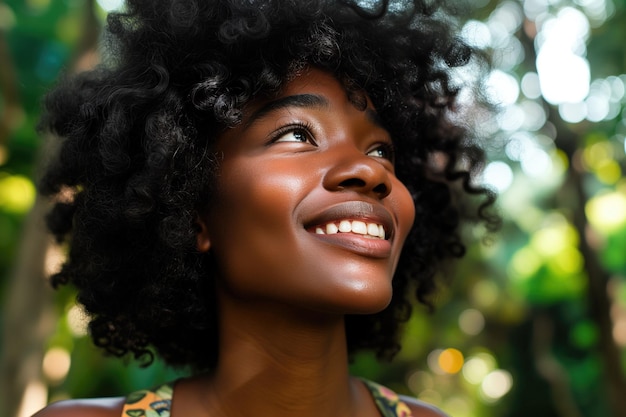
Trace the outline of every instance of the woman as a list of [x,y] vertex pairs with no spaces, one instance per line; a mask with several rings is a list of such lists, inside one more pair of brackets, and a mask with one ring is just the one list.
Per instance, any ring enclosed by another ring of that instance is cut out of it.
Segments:
[[77,286],[79,301],[91,315],[90,330],[95,343],[116,356],[132,355],[148,365],[157,354],[171,365],[190,368],[194,376],[122,398],[69,401],[48,406],[36,416],[292,416],[441,416],[442,412],[416,400],[401,398],[380,385],[348,375],[349,356],[359,349],[374,349],[381,358],[391,358],[398,350],[398,328],[410,315],[411,292],[423,303],[434,288],[434,273],[444,260],[462,255],[464,248],[457,234],[461,220],[470,216],[456,209],[464,194],[484,195],[478,214],[490,226],[496,221],[484,211],[493,197],[470,182],[483,158],[455,110],[457,92],[450,78],[450,69],[479,59],[455,37],[448,22],[433,7],[417,2],[376,4],[367,9],[349,1],[130,0],[125,12],[108,17],[108,56],[101,68],[69,80],[49,95],[42,125],[64,138],[57,161],[48,168],[40,186],[43,194],[60,196],[47,222],[60,241],[71,235],[69,258],[52,283]]

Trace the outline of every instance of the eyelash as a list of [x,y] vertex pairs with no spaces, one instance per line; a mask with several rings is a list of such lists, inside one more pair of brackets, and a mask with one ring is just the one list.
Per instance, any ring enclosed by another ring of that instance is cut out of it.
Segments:
[[[312,133],[313,127],[307,122],[296,122],[282,127],[273,133],[269,142],[269,144],[277,143],[282,137],[290,133],[301,132],[306,136],[307,141],[316,146],[317,146]],[[390,160],[393,164],[395,161],[395,157],[396,151],[393,143],[380,142],[366,154],[379,150],[382,150],[387,156],[373,156],[375,157]]]
[[303,133],[306,137],[308,142],[312,143],[313,145],[317,145],[315,141],[312,133],[313,127],[309,123],[305,122],[296,122],[282,127],[272,134],[269,144],[277,143],[281,138],[287,134],[292,133],[299,132]]

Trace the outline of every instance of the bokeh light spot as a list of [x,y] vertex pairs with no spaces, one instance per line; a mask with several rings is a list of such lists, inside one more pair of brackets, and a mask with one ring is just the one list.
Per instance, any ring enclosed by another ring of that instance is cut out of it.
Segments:
[[591,225],[598,230],[607,234],[622,229],[626,224],[626,195],[619,192],[612,192],[599,195],[591,199],[584,208]]
[[464,357],[462,353],[458,350],[453,348],[449,348],[442,351],[439,356],[438,361],[439,367],[446,373],[450,374],[454,374],[458,373],[462,369],[464,362]]
[[609,114],[610,108],[608,97],[597,94],[593,94],[588,97],[585,102],[587,109],[587,119],[592,122],[599,122],[606,118]]
[[519,130],[523,126],[525,119],[525,115],[524,111],[520,106],[513,104],[505,107],[503,111],[498,114],[497,119],[498,125],[502,130],[511,132]]
[[611,89],[611,93],[610,100],[613,102],[620,102],[624,97],[626,93],[626,87],[623,81],[619,77],[613,76],[609,76],[606,80],[610,85]]
[[589,22],[585,14],[573,7],[564,7],[558,13],[556,17],[549,17],[540,23],[540,30],[536,39],[537,54],[536,65],[543,97],[551,104],[576,103],[583,101],[589,93],[590,87],[590,73],[589,62],[584,57],[586,53],[586,40],[589,35]]
[[16,22],[16,18],[14,13],[8,5],[4,3],[0,3],[0,31],[8,32],[13,28]]
[[97,0],[98,5],[106,12],[109,12],[117,10],[121,8],[122,8],[123,4],[124,4],[124,0]]
[[534,72],[528,72],[523,76],[520,84],[522,92],[527,98],[532,99],[538,99],[541,95],[541,91],[540,86],[539,79],[538,75]]
[[529,148],[522,156],[520,161],[521,167],[524,173],[530,177],[538,178],[541,177],[545,178],[546,175],[552,170],[553,166],[552,160],[549,154],[544,150],[537,146]]
[[517,2],[509,1],[503,1],[491,14],[489,20],[499,22],[511,34],[515,33],[520,27],[524,20],[524,16],[520,6]]
[[68,374],[71,364],[71,358],[69,352],[65,349],[56,347],[47,351],[43,359],[42,368],[44,374],[47,379],[54,383],[61,382]]
[[583,256],[575,247],[571,246],[565,248],[550,259],[551,264],[558,274],[563,275],[569,275],[577,273],[581,271],[583,267]]
[[433,373],[441,375],[445,373],[441,368],[439,362],[439,358],[440,354],[444,351],[441,349],[436,349],[432,351],[431,351],[427,357],[427,363],[430,369]]
[[88,331],[88,324],[89,320],[87,315],[83,308],[79,305],[75,305],[70,308],[67,314],[67,318],[68,326],[70,330],[75,336],[79,337],[87,335]]
[[618,345],[622,347],[626,347],[626,317],[620,317],[614,321],[612,332],[613,337],[615,341]]
[[531,20],[535,20],[538,16],[547,12],[548,2],[544,0],[525,0],[523,3],[524,10],[524,14]]
[[41,12],[48,8],[50,6],[51,0],[26,0],[26,3],[29,8],[33,10]]
[[66,257],[66,253],[62,249],[60,245],[49,245],[47,249],[44,261],[44,273],[46,277],[49,277],[55,273],[59,272],[63,263],[65,262]]
[[416,371],[409,376],[407,380],[407,386],[412,392],[416,394],[426,389],[431,389],[435,386],[434,382],[433,377],[430,373],[423,371]]
[[487,375],[482,382],[481,387],[481,391],[486,401],[493,401],[498,400],[508,393],[512,387],[513,383],[513,379],[510,373],[504,370],[495,370]]
[[484,170],[482,176],[483,183],[488,186],[493,188],[498,192],[502,192],[509,188],[513,181],[514,176],[511,168],[505,162],[499,161],[495,161],[488,164]]
[[614,160],[606,160],[599,164],[596,168],[595,173],[598,179],[602,182],[606,184],[615,184],[621,179],[622,175],[622,171],[620,165]]
[[535,142],[533,135],[527,132],[515,132],[509,139],[506,145],[505,150],[506,155],[512,160],[519,161],[523,158],[525,153],[531,149],[537,146]]
[[544,257],[547,258],[557,255],[565,248],[572,243],[569,237],[563,228],[551,226],[536,231],[531,240],[531,246]]
[[469,20],[463,27],[461,31],[461,37],[470,45],[480,48],[485,48],[491,45],[491,33],[488,26],[484,23],[476,20]]
[[582,154],[584,163],[587,168],[593,171],[600,165],[613,158],[614,154],[612,146],[610,142],[606,140],[602,140],[585,148]]
[[526,100],[519,104],[524,113],[524,117],[523,128],[528,131],[536,131],[542,128],[546,122],[547,118],[546,112],[542,106],[535,101]]
[[578,123],[582,121],[586,118],[587,114],[587,107],[585,102],[577,102],[575,103],[563,103],[559,104],[558,108],[560,117],[565,121],[573,124]]
[[471,293],[472,300],[479,306],[485,307],[489,307],[493,305],[497,300],[499,295],[499,290],[496,284],[489,280],[481,280],[475,284],[472,288]]
[[547,101],[552,104],[558,104],[567,102],[571,102],[575,103],[584,100],[589,91],[590,73],[589,64],[587,60],[570,52],[565,51],[562,45],[556,44],[557,45],[544,46],[540,51],[537,57],[537,66],[542,94]]
[[36,194],[35,187],[30,179],[20,175],[5,175],[3,177],[0,173],[0,208],[8,212],[23,214],[31,208],[35,200]]
[[479,310],[475,309],[465,309],[460,315],[458,320],[460,329],[466,334],[471,336],[478,335],[484,329],[485,323],[485,319],[483,315]]
[[514,103],[517,101],[519,94],[519,84],[515,77],[500,70],[493,70],[489,76],[486,82],[487,95],[495,102],[502,105],[509,105]]
[[17,413],[16,417],[27,417],[31,416],[45,406],[47,402],[48,390],[45,384],[38,380],[31,380],[26,386],[23,392],[20,406]]
[[472,384],[476,385],[481,384],[483,380],[493,369],[495,365],[495,359],[491,355],[485,354],[480,354],[468,358],[462,369],[462,374],[465,379]]
[[513,386],[513,378],[510,373],[502,369],[497,369],[487,375],[480,386],[482,394],[487,401],[493,401],[498,400],[507,394]]
[[538,271],[542,264],[542,261],[538,254],[532,249],[526,247],[517,251],[513,256],[510,263],[511,274],[511,278],[524,279],[531,277]]

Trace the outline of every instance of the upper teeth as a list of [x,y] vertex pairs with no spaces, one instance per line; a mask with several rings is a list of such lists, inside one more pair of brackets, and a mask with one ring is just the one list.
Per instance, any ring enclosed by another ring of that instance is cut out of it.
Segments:
[[385,231],[382,225],[373,223],[368,223],[361,221],[355,221],[343,220],[338,223],[329,223],[324,226],[320,226],[316,227],[315,232],[317,234],[335,234],[340,232],[343,233],[352,233],[364,235],[378,238],[385,239]]

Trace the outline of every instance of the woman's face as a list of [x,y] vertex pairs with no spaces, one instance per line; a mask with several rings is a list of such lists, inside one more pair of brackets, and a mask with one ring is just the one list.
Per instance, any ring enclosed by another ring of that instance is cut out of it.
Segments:
[[402,246],[414,219],[414,206],[409,192],[394,174],[390,136],[378,121],[376,112],[370,101],[365,109],[358,108],[350,101],[344,88],[332,75],[317,69],[310,69],[288,83],[279,96],[251,102],[245,109],[243,123],[219,136],[216,146],[221,162],[213,205],[201,218],[202,231],[198,237],[199,250],[211,250],[217,267],[218,290],[245,301],[279,303],[327,313],[374,313],[384,308],[390,300],[392,279]]

